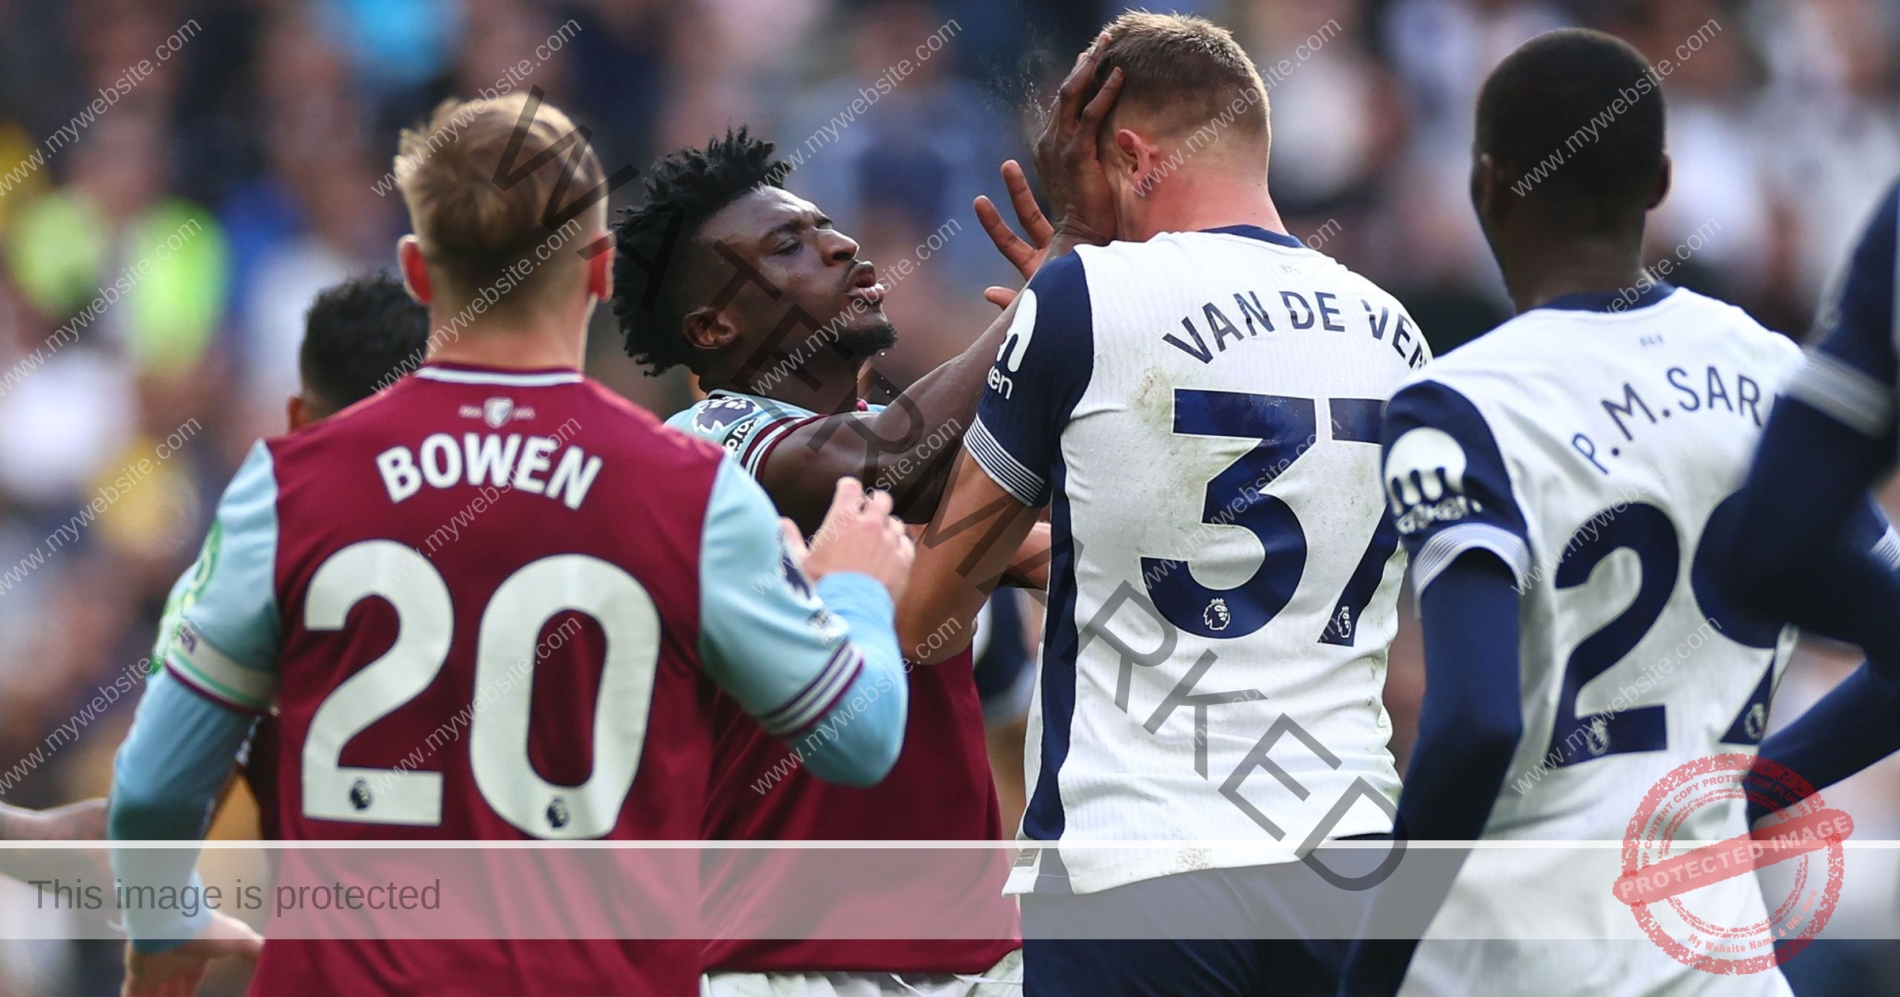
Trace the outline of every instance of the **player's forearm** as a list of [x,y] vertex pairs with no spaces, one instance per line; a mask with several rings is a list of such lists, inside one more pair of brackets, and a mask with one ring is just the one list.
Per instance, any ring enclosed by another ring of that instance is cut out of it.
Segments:
[[1015,558],[1036,522],[1036,512],[1004,492],[966,452],[959,455],[949,495],[918,541],[918,555],[905,596],[898,607],[897,626],[901,646],[907,658],[918,664],[933,664],[950,658],[968,646],[974,634],[974,620],[984,601]]
[[1033,523],[1006,570],[1006,582],[1019,587],[1035,589],[1047,589],[1050,565],[1053,554],[1051,527],[1047,522]]
[[[1521,735],[1518,671],[1518,597],[1510,571],[1488,551],[1469,551],[1428,584],[1419,601],[1425,633],[1427,691],[1420,718],[1420,733],[1403,783],[1396,832],[1411,840],[1475,840],[1481,837],[1493,805],[1503,787]],[[1417,945],[1416,940],[1363,938],[1352,946],[1338,993],[1343,997],[1389,997],[1398,991]],[[1385,889],[1375,895],[1365,925],[1378,924],[1387,905],[1396,911],[1423,896],[1445,897],[1456,877],[1456,865],[1427,864],[1406,877],[1402,889],[1406,905]]]
[[811,421],[789,432],[759,468],[759,479],[780,511],[809,534],[821,523],[838,478],[858,476],[865,486],[892,492],[895,512],[907,522],[926,522],[937,509],[945,485],[947,468],[954,462],[958,443],[972,422],[991,366],[1014,310],[1004,312],[966,351],[926,374],[877,414],[847,413]]
[[849,626],[851,643],[864,662],[858,674],[836,698],[834,705],[795,742],[812,774],[829,782],[862,787],[876,784],[890,771],[902,749],[907,711],[908,685],[892,627],[893,606],[885,589],[869,576],[848,573],[827,575],[814,586],[830,612]]
[[[896,510],[910,522],[925,522],[935,512],[961,437],[973,420],[991,368],[1015,311],[1005,310],[965,351],[920,378],[874,418],[872,428],[878,437],[898,449],[877,454],[877,482],[893,491]],[[936,453],[923,453],[920,448],[934,444]]]
[[[1878,460],[1866,446],[1827,449],[1820,439],[1840,440],[1840,433],[1854,434],[1796,401],[1782,399],[1747,486],[1740,515],[1730,531],[1712,539],[1722,553],[1715,578],[1737,607],[1863,648],[1875,670],[1900,679],[1900,618],[1891,609],[1900,603],[1900,575],[1880,540],[1889,531],[1885,516],[1866,493],[1866,484],[1878,471]],[[1815,453],[1842,455],[1841,461],[1812,459]],[[1832,424],[1838,431],[1816,435]]]
[[[1762,742],[1757,768],[1762,769],[1761,761],[1778,763],[1808,782],[1817,791],[1829,787],[1900,750],[1900,679],[1882,677],[1869,662],[1865,663],[1786,728]],[[1749,809],[1750,823],[1769,812],[1768,801],[1750,798]],[[1796,801],[1776,800],[1777,804],[1786,805]]]
[[1797,398],[1783,397],[1776,404],[1743,491],[1740,513],[1726,549],[1732,550],[1732,568],[1723,574],[1739,602],[1759,612],[1781,618],[1792,617],[1812,591],[1789,580],[1816,571],[1827,562],[1851,516],[1885,466],[1892,449],[1891,444],[1869,438],[1827,416]]
[[[254,718],[201,697],[162,670],[151,678],[131,729],[116,759],[113,790],[108,804],[107,831],[113,840],[193,840],[203,837],[211,809],[228,778],[235,757]],[[175,888],[197,884],[195,846],[172,849],[115,849],[111,858],[115,874],[128,885]],[[201,908],[194,918],[177,911],[134,908],[125,911],[127,930],[139,952],[163,951],[196,936],[210,921],[210,912]]]
[[1511,572],[1488,551],[1465,552],[1419,595],[1426,654],[1426,695],[1421,708],[1419,737],[1407,771],[1399,806],[1401,823],[1408,837],[1423,840],[1471,840],[1480,837],[1522,736],[1518,668],[1518,595]]

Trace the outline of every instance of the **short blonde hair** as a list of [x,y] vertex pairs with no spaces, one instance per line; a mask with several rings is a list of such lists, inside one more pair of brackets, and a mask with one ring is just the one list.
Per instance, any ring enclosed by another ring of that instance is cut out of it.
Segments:
[[[1115,68],[1121,68],[1124,78],[1116,109],[1129,108],[1166,124],[1172,134],[1188,133],[1221,116],[1233,125],[1266,138],[1270,130],[1266,87],[1254,64],[1228,30],[1197,16],[1130,11],[1112,20],[1105,29],[1109,36],[1096,72],[1098,85]],[[1245,103],[1238,114],[1232,110],[1237,100]]]
[[536,98],[530,115],[530,96],[516,93],[496,100],[443,101],[424,124],[402,131],[394,172],[426,261],[449,283],[446,293],[468,299],[490,285],[506,282],[507,302],[535,297],[554,275],[580,266],[584,242],[574,236],[605,232],[606,206],[604,196],[575,212],[573,207],[604,185],[604,170],[585,136],[561,110]]

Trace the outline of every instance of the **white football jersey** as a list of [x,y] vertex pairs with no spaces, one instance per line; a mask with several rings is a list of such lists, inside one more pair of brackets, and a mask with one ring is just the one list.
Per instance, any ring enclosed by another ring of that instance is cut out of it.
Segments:
[[[1413,558],[1413,583],[1421,593],[1460,553],[1488,549],[1507,563],[1519,582],[1522,738],[1485,830],[1485,838],[1620,842],[1647,792],[1679,765],[1711,755],[1756,752],[1767,722],[1769,700],[1795,639],[1794,629],[1739,615],[1721,604],[1712,575],[1711,522],[1730,515],[1774,396],[1802,362],[1799,347],[1755,323],[1740,308],[1659,283],[1635,296],[1577,295],[1531,310],[1440,360],[1396,394],[1388,410],[1386,474],[1390,504]],[[1434,927],[1474,938],[1560,937],[1605,940],[1604,954],[1648,945],[1628,907],[1612,898],[1617,850],[1552,849],[1474,854]],[[1718,980],[1650,950],[1646,958],[1591,956],[1588,943],[1422,945],[1405,993],[1466,993],[1473,970],[1496,993],[1692,993]],[[1712,841],[1748,832],[1740,792],[1692,811],[1674,839]],[[1743,924],[1764,914],[1751,876],[1703,898]],[[1715,993],[1786,993],[1778,972],[1744,983],[1727,977]]]
[[[1027,755],[1030,796],[1022,837],[1083,847],[1033,850],[1012,877],[1011,889],[1092,892],[1173,872],[1294,861],[1321,838],[1390,831],[1398,785],[1381,696],[1404,559],[1380,489],[1378,431],[1383,401],[1430,353],[1402,306],[1371,282],[1289,237],[1247,225],[1081,249],[1042,268],[1023,293],[965,446],[989,475],[1026,505],[1049,503],[1054,545],[1045,640]],[[1181,848],[1102,849],[1087,842],[1181,842]]]

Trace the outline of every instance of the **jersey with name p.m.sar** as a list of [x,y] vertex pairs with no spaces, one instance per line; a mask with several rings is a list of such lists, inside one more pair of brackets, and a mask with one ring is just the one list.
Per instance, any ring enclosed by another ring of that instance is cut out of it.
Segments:
[[[1647,794],[1675,769],[1702,758],[1756,752],[1766,727],[1770,697],[1795,639],[1794,630],[1723,606],[1713,572],[1716,550],[1774,398],[1801,365],[1800,349],[1732,305],[1664,283],[1619,294],[1578,294],[1532,309],[1440,360],[1393,396],[1385,424],[1388,495],[1413,562],[1413,584],[1421,593],[1460,555],[1476,549],[1494,553],[1515,575],[1519,598],[1522,737],[1484,831],[1485,839],[1618,842]],[[1490,943],[1427,942],[1412,965],[1405,994],[1461,993],[1476,966],[1499,991],[1560,994],[1629,993],[1712,993],[1786,993],[1777,973],[1717,978],[1663,956],[1640,934],[1630,908],[1612,895],[1619,851],[1568,845],[1472,855],[1436,924]],[[1691,808],[1671,833],[1680,842],[1714,841],[1749,833],[1738,775],[1735,793]],[[1738,877],[1705,889],[1695,903],[1734,929],[1766,917],[1753,877]]]

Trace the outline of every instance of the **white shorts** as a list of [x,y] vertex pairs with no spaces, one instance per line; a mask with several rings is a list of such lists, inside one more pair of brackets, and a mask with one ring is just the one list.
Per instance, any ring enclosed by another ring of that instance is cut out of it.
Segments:
[[[1794,997],[1778,967],[1747,975],[1718,975],[1680,963],[1650,939],[1609,887],[1621,871],[1620,851],[1602,848],[1576,850],[1556,847],[1476,851],[1465,860],[1452,889],[1420,942],[1399,997],[1462,997],[1469,994],[1531,994],[1553,997]],[[1750,924],[1767,918],[1759,884],[1752,875],[1715,883],[1697,892],[1699,910],[1720,913],[1718,923]]]
[[1400,997],[1459,997],[1487,993],[1602,997],[1793,997],[1793,992],[1778,967],[1747,975],[1719,975],[1685,966],[1647,940],[1540,940],[1518,941],[1474,940],[1422,941],[1399,992]]
[[989,970],[979,975],[945,974],[907,974],[859,972],[809,973],[761,973],[721,972],[702,977],[701,997],[1020,997],[1022,984],[1022,954],[1018,949],[1011,952]]

